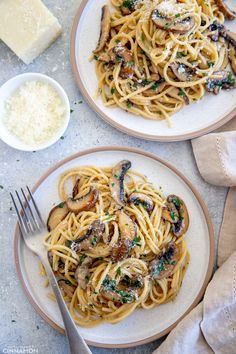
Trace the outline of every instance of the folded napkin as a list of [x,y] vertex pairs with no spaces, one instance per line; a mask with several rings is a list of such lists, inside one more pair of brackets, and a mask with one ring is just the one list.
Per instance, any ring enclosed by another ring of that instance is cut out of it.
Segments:
[[207,288],[202,302],[189,313],[175,328],[161,345],[153,354],[187,354],[192,353],[196,354],[201,353],[232,354],[236,353],[236,117],[231,122],[226,125],[219,131],[193,140],[192,143],[193,150],[199,171],[204,179],[211,184],[230,187],[227,197],[225,207],[219,238],[217,260],[217,264],[220,268],[217,270]]

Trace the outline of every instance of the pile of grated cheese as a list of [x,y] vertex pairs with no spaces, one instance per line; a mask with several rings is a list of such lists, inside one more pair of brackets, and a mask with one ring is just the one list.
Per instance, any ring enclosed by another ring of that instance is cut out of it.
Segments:
[[5,107],[6,113],[3,121],[9,131],[19,139],[19,140],[28,145],[40,145],[50,140],[58,131],[65,119],[65,107],[57,91],[49,84],[39,81],[29,81],[19,87],[9,100],[6,101]]

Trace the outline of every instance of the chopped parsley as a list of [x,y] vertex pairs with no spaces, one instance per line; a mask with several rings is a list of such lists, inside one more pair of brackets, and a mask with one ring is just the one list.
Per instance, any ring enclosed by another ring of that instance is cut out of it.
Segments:
[[115,185],[114,181],[112,184],[111,182],[111,186],[114,187]]
[[60,208],[63,208],[65,204],[65,202],[62,202],[58,204],[59,209]]
[[208,66],[209,67],[213,67],[214,66],[214,62],[210,61],[207,62]]
[[90,240],[92,241],[90,241],[92,246],[96,246],[97,242],[97,237],[95,236]]
[[141,246],[140,239],[140,237],[139,236],[135,236],[132,242],[132,247],[139,246]]
[[83,253],[81,256],[80,254],[79,261],[80,266],[82,264],[86,257],[85,253],[84,255]]
[[118,275],[121,275],[121,268],[119,266],[116,271],[117,276]]
[[72,109],[70,109],[70,113],[73,113],[75,111]]
[[234,75],[230,72],[227,77],[227,79],[228,83],[233,85],[234,83],[235,85],[235,79]]
[[171,23],[167,23],[164,25],[164,29],[169,29],[171,27]]
[[121,42],[119,41],[121,40],[117,39],[115,41],[117,44]]
[[142,32],[141,37],[141,39],[144,43],[145,39],[145,36]]
[[145,79],[141,81],[141,86],[143,86],[143,87],[149,84],[151,82],[149,80]]
[[134,0],[124,0],[122,6],[129,9],[130,10],[132,10],[134,5]]
[[60,139],[63,140],[64,140],[64,136],[61,136]]
[[151,90],[155,91],[159,86],[161,84],[157,82],[155,83],[151,86]]
[[127,107],[130,108],[133,106],[132,102],[128,101],[127,102]]
[[94,55],[94,59],[97,60],[99,59],[97,55]]
[[178,206],[183,205],[183,202],[179,200],[179,199],[175,197],[175,198],[172,199],[173,203],[177,206],[180,207]]
[[175,219],[176,214],[172,211],[170,211],[170,215],[172,220],[176,220]]
[[115,88],[111,88],[110,92],[112,93],[110,94],[114,94],[115,92]]
[[180,17],[180,13],[178,13],[174,15],[176,16],[174,17],[179,18]]
[[179,96],[183,97],[187,95],[186,94],[181,88],[178,94],[178,96]]
[[187,55],[183,52],[177,52],[176,54],[176,58],[181,58],[186,56]]

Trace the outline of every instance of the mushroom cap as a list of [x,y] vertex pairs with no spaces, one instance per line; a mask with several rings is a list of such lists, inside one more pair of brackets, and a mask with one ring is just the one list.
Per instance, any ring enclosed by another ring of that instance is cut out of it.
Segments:
[[75,199],[71,198],[68,198],[66,203],[69,210],[72,212],[76,213],[76,214],[82,211],[86,211],[92,208],[98,200],[99,192],[95,187],[91,187],[88,193],[82,197],[80,198]]
[[56,228],[57,225],[66,217],[69,212],[69,209],[66,202],[61,202],[50,211],[47,221],[47,228],[49,232]]
[[96,48],[93,52],[95,54],[99,53],[104,47],[108,39],[110,31],[111,23],[111,18],[110,11],[108,5],[104,5],[102,8],[101,23],[100,35],[97,47]]
[[172,274],[176,267],[180,257],[180,253],[178,247],[174,242],[169,242],[163,249],[160,253],[151,263],[149,267],[150,272],[153,279],[158,280],[169,277]]
[[133,203],[135,205],[139,205],[139,204],[143,205],[143,206],[146,210],[150,212],[153,208],[154,205],[152,200],[150,197],[143,193],[138,192],[134,192],[129,195],[128,200],[129,203]]
[[180,18],[176,19],[169,18],[165,16],[162,16],[158,10],[154,10],[151,16],[152,20],[156,25],[160,29],[172,32],[176,32],[182,34],[184,34],[188,32],[194,27],[195,23],[194,17],[191,16],[183,19]]
[[223,0],[215,0],[217,7],[218,5],[219,10],[223,12],[224,15],[227,19],[232,20],[236,18],[236,12],[231,10],[230,9],[225,3]]
[[130,168],[131,166],[131,162],[127,160],[123,160],[116,164],[112,170],[112,174],[109,183],[111,195],[114,200],[118,205],[123,206],[125,205],[124,196],[124,179],[125,175]]

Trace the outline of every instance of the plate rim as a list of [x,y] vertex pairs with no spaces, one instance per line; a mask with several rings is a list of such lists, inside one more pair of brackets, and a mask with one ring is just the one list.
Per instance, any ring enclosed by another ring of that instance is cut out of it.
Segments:
[[77,28],[79,24],[83,11],[85,7],[90,0],[82,0],[77,10],[73,20],[72,25],[70,36],[70,61],[72,69],[73,74],[80,90],[84,98],[92,110],[101,118],[108,124],[122,132],[134,137],[152,141],[167,142],[182,141],[187,140],[201,136],[211,132],[219,128],[223,125],[229,121],[235,116],[236,112],[236,106],[228,113],[221,118],[216,122],[211,124],[207,127],[196,130],[198,131],[183,134],[179,134],[171,136],[161,135],[154,135],[145,133],[137,132],[132,129],[125,127],[121,124],[116,122],[105,113],[101,110],[89,94],[85,86],[82,81],[80,73],[77,67],[76,60],[75,43]]
[[[158,339],[169,333],[200,301],[211,278],[213,270],[215,257],[214,246],[215,245],[213,225],[207,208],[200,194],[190,180],[186,177],[173,165],[154,154],[141,149],[125,146],[126,147],[116,146],[103,146],[83,150],[71,155],[55,164],[40,177],[31,189],[33,194],[43,182],[49,176],[56,170],[68,162],[86,155],[97,152],[114,151],[130,152],[150,158],[162,164],[180,177],[190,189],[196,198],[203,212],[207,224],[209,241],[209,260],[206,275],[202,286],[192,303],[180,318],[171,325],[162,331],[141,340],[122,344],[100,343],[95,341],[85,340],[88,344],[96,347],[107,348],[127,348],[145,344]],[[14,233],[13,248],[16,271],[19,280],[27,299],[38,315],[39,315],[52,327],[61,333],[65,334],[65,330],[54,322],[39,306],[32,296],[25,283],[23,273],[20,264],[19,243],[20,238],[19,225],[17,221]]]

